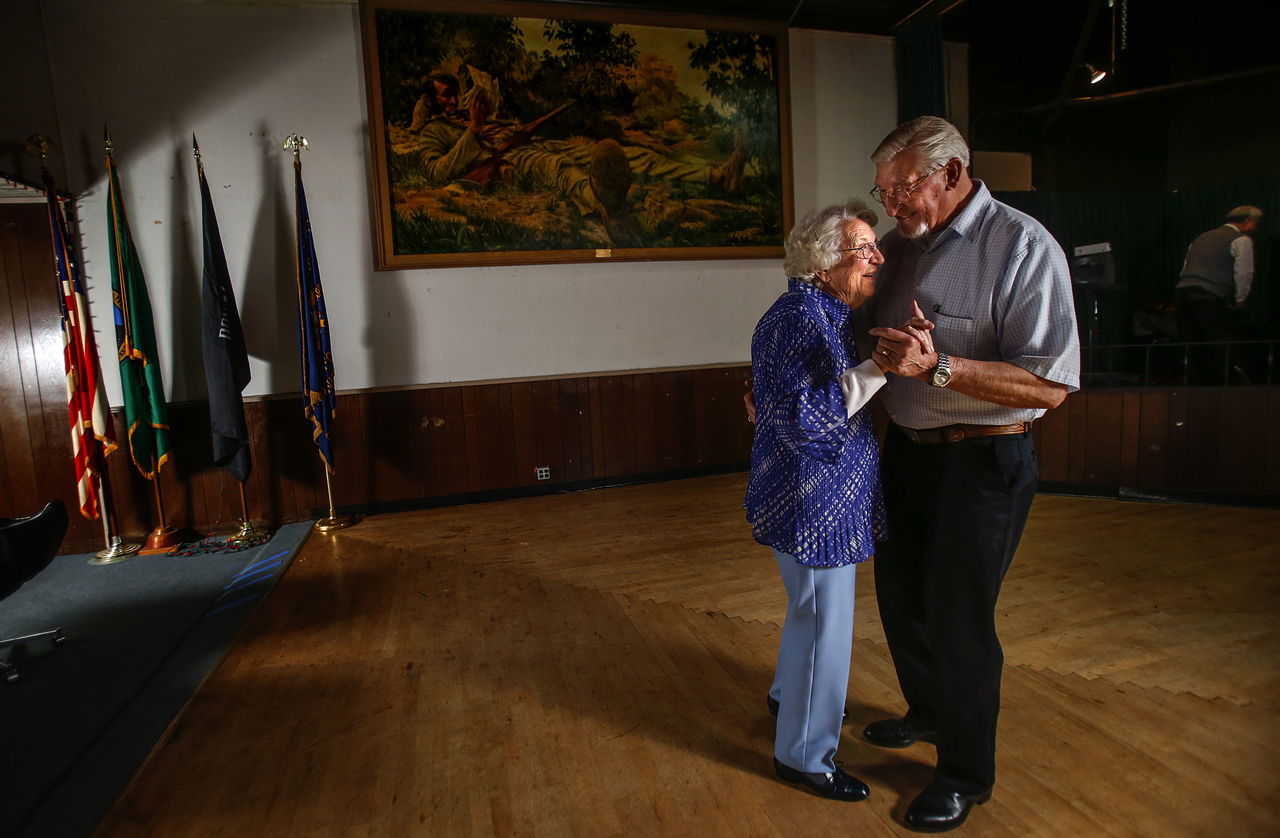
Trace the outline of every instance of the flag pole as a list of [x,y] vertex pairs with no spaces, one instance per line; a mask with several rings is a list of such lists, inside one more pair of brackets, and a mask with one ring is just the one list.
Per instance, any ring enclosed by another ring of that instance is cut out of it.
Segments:
[[[78,392],[82,386],[93,392],[100,386],[97,355],[87,311],[87,302],[71,250],[65,216],[61,210],[53,179],[48,170],[48,153],[52,142],[48,137],[37,134],[27,138],[28,151],[38,151],[49,202],[51,233],[56,271],[58,275],[58,296],[64,340],[64,358],[67,364],[68,400],[71,411],[73,458],[77,464],[77,480],[81,511],[84,515],[87,502],[103,525],[104,548],[92,562],[101,563],[117,561],[137,551],[138,545],[124,543],[118,534],[107,472],[106,457],[116,447],[105,393],[88,393],[88,411]],[[85,331],[83,337],[72,340],[68,325],[71,321],[70,303],[72,299]],[[98,394],[102,396],[101,404],[93,408]],[[88,493],[83,488],[85,475],[88,479]],[[103,440],[111,443],[110,448],[103,449]],[[98,488],[97,492],[92,491],[95,476]],[[76,451],[84,451],[83,461]],[[72,361],[79,354],[81,361]]]
[[152,466],[154,477],[151,481],[157,510],[158,525],[146,538],[145,546],[138,552],[142,554],[152,554],[166,552],[179,543],[177,529],[167,524],[166,515],[160,487],[160,480],[161,474],[153,454],[152,461]]
[[329,513],[328,517],[318,520],[312,528],[319,532],[327,533],[353,526],[361,520],[359,516],[337,516],[335,510],[330,476],[328,467],[326,465],[324,472],[329,505]]
[[103,520],[105,543],[104,549],[96,554],[89,562],[96,565],[116,563],[140,552],[141,545],[137,543],[125,542],[119,534],[118,525],[115,514],[113,497],[107,473],[107,468],[104,460],[101,472],[98,476],[100,490],[102,497],[100,512]]
[[204,259],[202,303],[203,314],[202,339],[209,406],[213,464],[228,471],[238,482],[242,516],[240,530],[226,540],[230,545],[244,545],[265,540],[267,533],[254,527],[249,514],[246,486],[252,461],[241,393],[251,378],[243,331],[204,170],[202,155],[196,135],[192,133],[192,148],[201,196],[202,228],[204,243]]
[[168,459],[168,422],[159,370],[150,304],[140,262],[130,233],[113,154],[113,143],[108,127],[104,125],[103,137],[108,179],[108,232],[111,251],[112,288],[119,364],[130,455],[139,471],[151,484],[156,508],[157,526],[147,537],[140,554],[165,553],[179,541],[177,530],[168,524],[160,483],[160,469]]
[[234,544],[239,544],[256,540],[266,535],[266,531],[257,529],[253,525],[249,515],[245,483],[239,482],[239,489],[242,511],[242,523],[239,532],[232,536],[228,537],[227,542]]
[[[287,136],[283,145],[284,150],[293,153],[296,178],[295,185],[298,201],[298,242],[299,246],[298,285],[300,318],[306,318],[309,308],[307,300],[308,293],[303,286],[304,269],[302,255],[305,241],[307,249],[311,247],[309,224],[303,225],[305,203],[301,198],[301,151],[310,149],[306,138],[295,133]],[[338,516],[334,505],[331,478],[332,465],[330,461],[332,452],[327,456],[319,443],[317,449],[324,473],[329,510],[328,516],[317,521],[312,527],[316,532],[329,533],[355,525],[361,520],[360,516]],[[317,425],[317,441],[321,439],[327,440],[327,424],[322,429]],[[331,399],[333,394],[332,371],[330,366],[330,379],[324,388]],[[303,359],[304,397],[306,399],[307,362]],[[317,272],[316,285],[318,298],[319,281]],[[314,272],[314,253],[310,263]],[[300,319],[300,340],[305,340],[301,334],[302,325]]]

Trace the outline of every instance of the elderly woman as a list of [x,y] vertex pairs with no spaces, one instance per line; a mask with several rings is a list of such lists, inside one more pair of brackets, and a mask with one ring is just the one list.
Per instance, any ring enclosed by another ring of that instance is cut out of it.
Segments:
[[852,642],[856,564],[871,556],[884,527],[876,444],[866,403],[886,380],[874,360],[859,362],[850,315],[874,293],[876,271],[883,262],[872,226],[877,216],[860,203],[851,203],[814,211],[793,228],[785,244],[788,289],[759,320],[752,341],[752,374],[757,424],[745,505],[755,540],[772,548],[789,599],[773,684],[767,701],[777,716],[774,765],[778,777],[835,800],[856,801],[867,798],[869,787],[835,765],[849,674]]

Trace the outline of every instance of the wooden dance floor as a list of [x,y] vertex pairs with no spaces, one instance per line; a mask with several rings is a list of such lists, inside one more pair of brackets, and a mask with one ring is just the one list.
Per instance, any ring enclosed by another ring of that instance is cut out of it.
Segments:
[[[885,752],[859,740],[864,723],[903,710],[879,621],[869,566],[861,567],[849,713],[839,758],[873,789],[866,803],[828,802],[775,780],[771,772],[772,720],[765,708],[785,599],[770,553],[752,542],[740,508],[746,476],[732,475],[374,517],[334,536],[313,534],[218,669],[195,696],[102,826],[99,836],[586,836],[905,836],[901,813],[931,773],[932,745]],[[1280,511],[1132,503],[1040,495],[999,605],[999,621],[1006,654],[997,787],[992,802],[975,810],[960,834],[978,836],[1276,836],[1280,828]]]

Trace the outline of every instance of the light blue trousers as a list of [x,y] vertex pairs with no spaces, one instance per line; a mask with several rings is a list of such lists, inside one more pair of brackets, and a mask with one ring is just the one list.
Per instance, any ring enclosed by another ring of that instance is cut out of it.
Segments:
[[834,757],[838,747],[849,676],[854,621],[856,565],[831,568],[812,567],[798,564],[793,556],[773,550],[788,597],[788,608],[783,628],[771,696],[780,703],[775,736],[775,757],[793,769],[815,774],[835,771]]

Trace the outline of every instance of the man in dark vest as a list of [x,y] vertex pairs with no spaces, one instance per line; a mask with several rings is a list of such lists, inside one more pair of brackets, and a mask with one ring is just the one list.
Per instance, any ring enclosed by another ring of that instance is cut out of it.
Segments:
[[[1254,248],[1251,236],[1257,228],[1263,212],[1258,207],[1245,205],[1229,211],[1223,225],[1198,236],[1190,245],[1175,290],[1175,301],[1181,338],[1185,341],[1223,341],[1239,339],[1238,314],[1250,293],[1254,274]],[[1208,382],[1225,381],[1225,358],[1220,350],[1214,350],[1208,357],[1209,365],[1193,377]]]
[[1240,206],[1229,212],[1223,225],[1198,236],[1190,246],[1175,289],[1175,299],[1182,339],[1189,341],[1212,340],[1230,340],[1237,336],[1234,312],[1243,307],[1251,289],[1254,273],[1254,248],[1251,236],[1256,230],[1263,212],[1258,207]]

